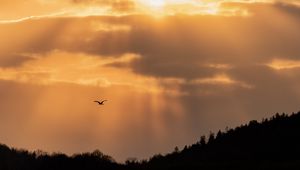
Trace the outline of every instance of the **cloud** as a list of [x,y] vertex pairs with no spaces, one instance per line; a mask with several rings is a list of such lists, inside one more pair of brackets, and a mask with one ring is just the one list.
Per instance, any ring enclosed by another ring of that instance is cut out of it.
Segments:
[[0,67],[4,67],[2,68],[9,67],[15,67],[19,66],[26,61],[27,61],[32,59],[34,59],[29,56],[24,55],[20,54],[10,54],[12,55],[4,54],[0,54],[2,57],[0,59]]
[[231,78],[228,76],[224,74],[220,74],[222,75],[217,75],[213,77],[200,79],[193,80],[191,83],[194,84],[209,84],[213,85],[216,84],[231,85],[235,85],[240,86],[246,88],[252,88],[252,86],[242,82],[236,81]]
[[42,84],[65,83],[71,83],[85,85],[105,87],[110,86],[114,84],[129,84],[133,83],[134,78],[130,79],[129,71],[126,72],[125,69],[121,70],[124,74],[126,74],[127,80],[120,80],[120,77],[116,76],[118,70],[113,68],[100,67],[114,62],[126,63],[133,59],[139,57],[134,54],[126,54],[118,58],[110,57],[102,58],[93,56],[89,56],[82,54],[75,54],[58,51],[53,51],[43,55],[33,55],[29,56],[33,59],[25,62],[21,65],[14,67],[5,68],[1,69],[0,79],[5,80],[9,80],[26,83]]
[[[294,60],[300,55],[297,45],[300,39],[298,29],[300,24],[297,19],[299,8],[293,4],[273,3],[232,3],[226,2],[222,5],[244,7],[256,15],[250,17],[234,16],[228,17],[224,16],[178,15],[166,17],[159,19],[147,16],[126,16],[118,17],[110,16],[75,18],[53,18],[33,20],[0,26],[3,36],[10,37],[0,40],[2,44],[6,44],[3,48],[3,55],[8,55],[16,53],[46,53],[55,49],[72,53],[84,53],[89,55],[110,56],[120,56],[127,53],[132,53],[141,56],[125,64],[116,62],[109,65],[111,66],[131,68],[134,73],[157,78],[177,78],[189,80],[194,80],[212,77],[216,75],[229,74],[227,70],[231,70],[238,65],[252,65],[268,62],[277,56],[281,56],[285,59]],[[21,29],[28,34],[19,34],[12,31]],[[276,17],[276,21],[269,19]],[[15,46],[9,47],[10,43]],[[95,3],[105,3],[98,1]]]
[[[160,8],[147,1],[141,0],[112,0],[108,1],[104,0],[27,0],[26,3],[21,3],[16,0],[3,0],[0,9],[1,10],[0,23],[12,21],[21,21],[25,19],[35,18],[58,15],[62,17],[79,16],[97,16],[110,15],[115,16],[136,14],[145,15],[160,16],[181,14],[196,15],[194,14],[205,15],[229,15],[227,16],[236,15],[247,16],[248,14],[246,9],[241,9],[242,6],[259,3],[270,3],[274,1],[270,0],[263,0],[259,1],[255,0],[245,1],[223,0],[216,1],[180,0],[167,0]],[[281,2],[285,4],[300,5],[296,1],[290,0]],[[223,5],[225,4],[239,4],[237,5]]]
[[[117,61],[107,64],[107,66],[131,70],[138,75],[164,79],[171,78],[183,79],[187,82],[208,79],[218,75],[230,75],[236,66],[263,64],[273,60],[277,55],[286,60],[296,60],[300,53],[297,46],[300,39],[298,32],[300,24],[298,20],[299,6],[288,3],[261,3],[231,2],[223,1],[222,6],[238,7],[248,10],[255,15],[249,17],[237,16],[226,16],[178,15],[166,17],[159,19],[147,16],[123,16],[119,17],[111,16],[86,17],[82,18],[73,17],[61,18],[48,18],[32,20],[11,24],[4,24],[0,25],[2,37],[10,37],[0,40],[1,44],[5,44],[2,48],[2,65],[5,66],[4,58],[13,54],[42,54],[57,50],[73,53],[81,53],[98,56],[120,56],[130,53],[139,55],[139,58],[134,58],[130,62],[124,63]],[[10,65],[26,62],[26,58],[18,57],[10,57]],[[102,1],[76,2],[73,3],[109,3]],[[253,84],[247,80],[242,80],[246,84]],[[26,34],[20,33],[16,30],[23,30]],[[270,19],[276,17],[275,21]]]
[[300,66],[300,61],[290,60],[284,60],[278,59],[274,59],[273,61],[267,64],[266,65],[272,68],[277,70],[288,69],[292,69],[299,68]]
[[1,13],[0,17],[0,23],[2,22],[1,21],[5,21],[16,20],[14,21],[22,20],[22,18],[29,18],[33,16],[50,16],[54,14],[59,14],[63,13],[68,5],[65,1],[61,1],[51,0],[53,1],[45,0],[28,0],[25,2],[21,2],[17,0],[2,0],[1,3],[0,9]]
[[87,5],[87,6],[92,4],[93,5],[100,5],[110,7],[112,11],[122,12],[126,12],[131,11],[135,9],[135,1],[133,0],[109,0],[111,1],[103,0],[72,0],[70,1],[76,4]]

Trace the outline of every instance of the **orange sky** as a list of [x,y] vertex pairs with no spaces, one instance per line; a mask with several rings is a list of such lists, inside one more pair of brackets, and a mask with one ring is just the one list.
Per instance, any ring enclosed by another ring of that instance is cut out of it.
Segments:
[[[15,0],[2,0],[0,9],[0,142],[15,147],[33,150],[40,149],[50,152],[64,152],[70,154],[98,149],[122,162],[128,157],[147,158],[153,154],[171,152],[175,146],[182,147],[187,144],[195,143],[201,135],[227,127],[233,127],[254,119],[260,120],[277,112],[290,112],[299,110],[300,94],[299,86],[300,80],[300,3],[295,0],[274,1],[270,0],[114,0],[29,0],[22,2]],[[99,106],[92,102],[98,99],[108,99],[107,105]]]

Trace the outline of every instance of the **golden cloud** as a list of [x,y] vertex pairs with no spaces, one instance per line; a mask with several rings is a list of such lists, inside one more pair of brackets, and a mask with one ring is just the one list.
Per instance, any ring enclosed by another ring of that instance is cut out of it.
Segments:
[[[0,68],[0,80],[13,81],[21,83],[25,83],[43,85],[49,85],[67,83],[88,86],[100,87],[123,86],[127,86],[138,91],[145,92],[160,93],[162,92],[174,95],[181,95],[174,83],[182,83],[183,80],[165,78],[167,79],[157,79],[140,75],[133,73],[130,67],[115,67],[116,63],[123,65],[127,65],[132,61],[141,57],[136,54],[125,54],[117,57],[115,56],[96,56],[77,53],[72,53],[55,50],[45,54],[24,54],[24,56],[29,56],[31,60],[26,61],[21,65],[14,67]],[[168,86],[169,88],[165,89],[164,86]]]
[[270,62],[271,63],[265,64],[271,68],[275,69],[276,70],[284,70],[291,69],[300,68],[300,61],[298,60],[282,59],[275,59]]
[[238,81],[233,79],[227,75],[225,74],[219,74],[212,77],[206,78],[204,78],[196,79],[190,82],[192,84],[201,84],[218,85],[236,86],[237,86],[248,89],[252,89],[253,87],[253,85],[248,84],[244,82]]
[[175,15],[179,14],[196,15],[214,15],[237,16],[247,16],[251,15],[253,11],[246,6],[253,4],[271,4],[279,2],[287,4],[299,5],[299,2],[292,0],[279,1],[271,0],[211,0],[200,1],[198,0],[157,0],[153,1],[141,0],[109,0],[111,1],[103,0],[64,0],[60,1],[56,0],[30,0],[26,1],[26,4],[20,3],[16,0],[10,1],[6,0],[1,3],[0,11],[1,9],[0,23],[22,21],[28,19],[44,17],[89,16],[98,16],[109,15],[118,16],[122,15],[143,14],[157,16]]

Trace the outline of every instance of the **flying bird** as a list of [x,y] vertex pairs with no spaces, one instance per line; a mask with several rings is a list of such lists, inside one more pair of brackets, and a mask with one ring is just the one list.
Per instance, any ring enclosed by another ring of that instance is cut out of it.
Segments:
[[100,105],[104,105],[104,102],[108,100],[103,100],[101,101],[93,101],[99,104]]

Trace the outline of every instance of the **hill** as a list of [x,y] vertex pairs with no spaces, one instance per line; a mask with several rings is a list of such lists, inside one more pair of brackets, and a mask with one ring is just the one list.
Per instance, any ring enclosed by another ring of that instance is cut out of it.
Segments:
[[224,132],[219,131],[216,135],[211,133],[206,141],[206,136],[202,136],[198,142],[181,150],[176,147],[173,152],[165,155],[156,155],[147,160],[140,161],[132,159],[123,164],[117,163],[109,156],[105,155],[97,150],[91,153],[76,154],[72,156],[67,156],[61,153],[54,153],[50,155],[41,151],[30,152],[25,150],[19,150],[5,146],[7,145],[0,145],[0,170],[30,170],[41,169],[46,170],[75,169],[81,169],[92,170],[96,169],[115,170],[157,170],[180,169],[184,170],[195,169],[237,169],[241,170],[254,169],[300,169],[300,112],[289,115],[283,114],[277,114],[269,119],[264,119],[261,123],[254,120],[245,125],[240,126],[234,129],[228,129]]

